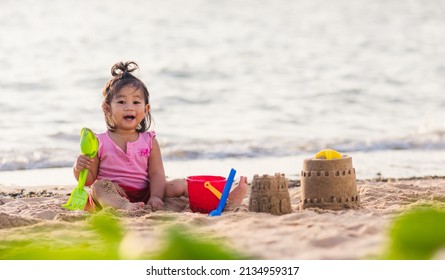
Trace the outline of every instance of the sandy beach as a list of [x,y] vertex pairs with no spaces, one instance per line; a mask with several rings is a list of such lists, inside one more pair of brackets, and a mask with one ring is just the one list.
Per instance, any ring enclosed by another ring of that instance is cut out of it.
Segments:
[[[225,247],[230,248],[252,259],[302,259],[315,260],[334,259],[347,260],[380,258],[388,241],[388,230],[393,219],[411,206],[445,201],[445,179],[441,177],[421,177],[423,178],[359,180],[357,186],[361,201],[361,208],[336,211],[312,208],[303,210],[299,209],[301,187],[298,180],[289,180],[289,187],[292,209],[291,213],[279,216],[266,213],[249,212],[249,193],[245,198],[241,206],[224,212],[220,217],[212,217],[191,211],[186,197],[167,199],[165,210],[153,212],[149,208],[136,212],[118,211],[125,230],[120,250],[120,258],[133,259],[152,254],[161,249],[164,243],[165,230],[174,225],[181,225],[189,229],[196,237],[217,241]],[[89,231],[78,231],[92,215],[82,211],[68,211],[59,206],[67,201],[72,186],[47,187],[43,186],[25,190],[15,187],[0,186],[0,241],[7,242],[47,238],[61,239],[73,236],[88,239]],[[435,258],[445,258],[444,254],[437,254]],[[47,229],[39,235],[39,229]]]

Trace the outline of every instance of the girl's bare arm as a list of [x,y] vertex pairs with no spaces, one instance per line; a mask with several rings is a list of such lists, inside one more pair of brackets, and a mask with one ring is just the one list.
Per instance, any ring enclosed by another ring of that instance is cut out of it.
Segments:
[[74,176],[77,180],[79,179],[79,175],[82,170],[87,169],[89,170],[86,181],[85,186],[89,186],[94,183],[97,177],[99,165],[99,160],[96,155],[93,159],[85,155],[79,155],[76,160],[74,164],[73,169]]
[[150,153],[149,162],[149,171],[148,173],[150,181],[150,198],[149,202],[151,203],[153,207],[159,209],[163,207],[163,203],[162,201],[164,197],[166,181],[165,173],[160,149],[157,139],[153,138],[152,148]]

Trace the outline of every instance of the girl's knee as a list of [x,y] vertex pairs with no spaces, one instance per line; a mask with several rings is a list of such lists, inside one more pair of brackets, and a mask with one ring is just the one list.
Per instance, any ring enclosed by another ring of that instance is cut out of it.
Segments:
[[93,200],[101,206],[109,206],[120,209],[123,209],[127,207],[130,201],[125,197],[125,193],[118,184],[115,183],[108,179],[102,179],[100,180],[96,180],[91,186],[91,192]]
[[103,179],[99,180],[96,180],[91,186],[91,192],[94,198],[102,195],[104,193],[109,193],[111,189],[115,188],[114,187],[114,183],[111,180],[107,179]]

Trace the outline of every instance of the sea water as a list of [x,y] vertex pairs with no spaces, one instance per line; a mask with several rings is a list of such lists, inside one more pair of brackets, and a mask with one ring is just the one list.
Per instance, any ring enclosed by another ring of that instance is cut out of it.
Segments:
[[325,148],[332,148],[352,157],[358,177],[391,176],[401,177],[445,174],[445,1],[399,0],[333,0],[328,2],[320,0],[221,0],[107,1],[67,0],[12,1],[4,0],[0,2],[0,184],[3,175],[16,171],[58,168],[67,172],[79,153],[79,131],[84,126],[99,132],[106,130],[101,109],[101,90],[109,79],[111,66],[118,61],[135,60],[141,68],[135,74],[148,85],[154,125],[149,129],[155,130],[161,147],[167,174],[171,177],[204,174],[225,175],[232,167],[245,174],[282,172],[298,178],[304,159]]

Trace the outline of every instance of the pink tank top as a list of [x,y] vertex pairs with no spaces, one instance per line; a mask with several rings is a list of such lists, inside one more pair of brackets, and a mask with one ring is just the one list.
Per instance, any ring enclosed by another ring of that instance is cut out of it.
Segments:
[[112,140],[107,132],[103,133],[97,135],[99,142],[98,157],[100,161],[98,175],[97,179],[108,179],[120,185],[125,190],[127,187],[133,189],[145,189],[149,187],[148,168],[148,161],[150,154],[153,139],[156,135],[155,132],[147,132],[139,133],[139,137],[136,141],[127,143],[127,149],[126,153],[116,144]]

